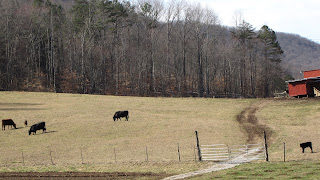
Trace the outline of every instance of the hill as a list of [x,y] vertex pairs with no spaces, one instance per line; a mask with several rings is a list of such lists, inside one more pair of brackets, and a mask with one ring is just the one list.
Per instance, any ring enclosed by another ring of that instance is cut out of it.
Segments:
[[300,71],[305,71],[309,70],[320,69],[320,44],[314,42],[301,36],[287,33],[277,33],[277,37],[280,44],[284,52],[284,54],[282,62],[282,66],[285,71],[290,73],[294,78],[299,79],[303,78],[303,74],[300,73]]

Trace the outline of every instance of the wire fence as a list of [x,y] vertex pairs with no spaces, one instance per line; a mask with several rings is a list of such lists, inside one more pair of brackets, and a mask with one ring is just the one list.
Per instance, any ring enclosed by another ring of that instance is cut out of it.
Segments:
[[46,148],[37,147],[22,149],[0,149],[2,156],[0,156],[0,166],[30,165],[65,165],[88,164],[97,164],[95,165],[114,163],[130,163],[153,162],[190,162],[199,160],[196,154],[196,145],[182,146],[179,143],[165,148],[161,147],[144,146],[132,148],[123,148],[111,147],[103,149],[104,148],[86,147],[44,147]]

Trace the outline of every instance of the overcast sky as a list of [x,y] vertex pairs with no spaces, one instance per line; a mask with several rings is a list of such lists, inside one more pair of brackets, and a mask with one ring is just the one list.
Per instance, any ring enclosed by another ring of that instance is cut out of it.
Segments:
[[275,31],[296,34],[314,41],[320,43],[320,0],[185,0],[190,3],[200,3],[204,7],[208,7],[214,10],[220,19],[222,25],[231,26],[235,25],[233,18],[236,11],[241,12],[244,20],[252,25],[257,31],[265,24]]

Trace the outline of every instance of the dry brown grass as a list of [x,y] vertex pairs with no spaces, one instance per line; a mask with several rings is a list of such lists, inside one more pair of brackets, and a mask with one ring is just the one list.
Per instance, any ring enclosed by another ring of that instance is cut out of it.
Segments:
[[[283,142],[286,142],[286,161],[315,160],[320,160],[320,125],[319,121],[320,117],[320,99],[316,98],[311,99],[306,98],[302,99],[290,99],[268,100],[264,100],[262,106],[256,114],[260,122],[261,122],[271,128],[273,132],[271,145],[270,146],[270,161],[283,161]],[[300,143],[308,141],[312,141],[315,153],[309,153],[311,152],[309,148],[306,149],[304,155],[300,147]]]
[[[82,164],[81,150],[84,164],[106,164],[115,162],[114,149],[116,153],[117,163],[137,163],[146,161],[146,146],[148,151],[149,163],[167,162],[177,162],[178,158],[177,151],[177,143],[179,143],[182,161],[187,162],[194,160],[195,130],[199,132],[200,144],[222,143],[232,145],[246,143],[246,134],[240,129],[235,116],[256,100],[240,99],[209,99],[187,98],[158,98],[124,97],[69,94],[16,92],[0,92],[0,119],[10,118],[14,120],[17,125],[18,129],[0,131],[0,151],[7,156],[0,156],[0,166],[22,165],[22,151],[25,165],[51,165],[50,150],[54,165],[67,165]],[[47,133],[43,134],[39,131],[34,135],[28,135],[29,128],[25,128],[23,124],[24,120],[28,120],[29,125],[42,121],[46,121]],[[112,116],[116,110],[129,110],[129,121],[123,121],[114,122]]]

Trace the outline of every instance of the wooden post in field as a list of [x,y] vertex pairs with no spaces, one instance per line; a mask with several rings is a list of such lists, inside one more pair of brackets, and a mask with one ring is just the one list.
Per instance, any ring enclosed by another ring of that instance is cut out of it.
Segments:
[[197,161],[195,150],[196,149],[195,145],[193,146],[194,154],[195,161]]
[[285,142],[283,142],[284,146],[284,163],[286,159],[285,158]]
[[82,164],[85,164],[83,162],[83,158],[82,149],[80,149],[81,151],[81,156]]
[[148,163],[148,154],[147,145],[146,148],[146,160]]
[[116,149],[114,147],[114,150],[115,162],[117,162],[116,153]]
[[24,158],[23,149],[22,151],[22,160],[24,166]]
[[52,165],[54,165],[52,157],[52,151],[50,149],[50,156]]
[[178,151],[179,163],[181,160],[180,155],[180,151],[179,144],[178,142]]
[[264,133],[265,144],[266,156],[266,161],[269,161],[268,151],[267,142],[267,138],[265,130]]
[[197,143],[198,153],[199,161],[202,161],[201,153],[200,146],[199,142],[198,133],[199,132],[195,131]]

